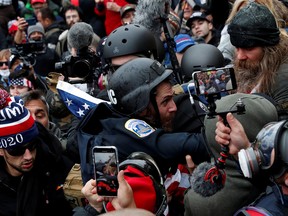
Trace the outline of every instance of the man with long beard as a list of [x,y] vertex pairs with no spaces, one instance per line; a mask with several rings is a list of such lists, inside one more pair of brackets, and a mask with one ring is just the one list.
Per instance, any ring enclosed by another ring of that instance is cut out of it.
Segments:
[[270,96],[275,100],[277,109],[280,116],[283,119],[288,117],[288,87],[287,83],[288,79],[288,75],[287,71],[288,67],[288,37],[286,33],[282,33],[277,26],[276,21],[274,17],[268,8],[262,5],[252,2],[238,12],[228,27],[228,32],[230,36],[231,43],[236,47],[236,55],[234,63],[238,85],[238,92],[249,93],[253,92],[266,94]]

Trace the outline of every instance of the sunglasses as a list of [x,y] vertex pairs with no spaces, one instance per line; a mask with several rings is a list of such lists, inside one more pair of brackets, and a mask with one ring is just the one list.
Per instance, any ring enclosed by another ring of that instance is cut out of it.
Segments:
[[5,64],[7,67],[8,65],[8,61],[4,61],[6,62],[0,62],[0,67],[1,67]]
[[33,142],[30,142],[24,145],[25,146],[14,147],[10,149],[6,149],[9,155],[14,156],[22,156],[25,152],[27,148],[30,152],[36,149],[37,142],[35,141],[31,141]]

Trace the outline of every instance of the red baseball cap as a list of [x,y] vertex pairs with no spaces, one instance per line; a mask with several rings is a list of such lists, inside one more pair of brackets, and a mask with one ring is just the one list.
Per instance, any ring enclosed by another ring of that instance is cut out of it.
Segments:
[[31,5],[32,5],[36,3],[43,3],[43,4],[47,2],[46,0],[32,0],[30,1]]

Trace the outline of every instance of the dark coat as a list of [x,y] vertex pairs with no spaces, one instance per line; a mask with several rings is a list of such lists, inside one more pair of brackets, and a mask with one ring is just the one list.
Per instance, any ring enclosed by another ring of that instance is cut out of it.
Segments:
[[1,157],[0,164],[0,214],[4,216],[10,216],[14,215],[21,216],[32,215],[30,216],[47,215],[72,215],[72,210],[68,202],[66,201],[62,187],[68,173],[72,166],[72,164],[65,158],[61,154],[61,143],[41,125],[37,123],[40,134],[39,144],[36,148],[37,152],[33,169],[29,172],[25,173],[20,177],[13,177],[8,174],[4,168],[5,166],[5,161]]
[[93,166],[91,158],[92,153],[91,152],[92,147],[101,145],[108,146],[116,146],[118,150],[119,160],[121,162],[127,158],[133,152],[141,151],[146,153],[153,157],[163,174],[167,174],[168,169],[173,165],[180,163],[185,163],[185,155],[190,154],[196,164],[208,160],[208,154],[205,147],[203,138],[201,134],[177,133],[168,133],[161,129],[155,129],[145,122],[140,120],[135,119],[133,120],[125,116],[118,114],[114,111],[106,103],[102,103],[90,111],[81,121],[77,131],[81,163],[81,168],[83,181],[85,182],[92,178],[94,174],[93,170]]

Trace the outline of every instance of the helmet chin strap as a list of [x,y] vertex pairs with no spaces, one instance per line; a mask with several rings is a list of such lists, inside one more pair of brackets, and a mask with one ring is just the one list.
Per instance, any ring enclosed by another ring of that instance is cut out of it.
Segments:
[[155,116],[154,122],[155,126],[155,127],[160,128],[162,128],[162,126],[160,114],[156,100],[156,90],[152,90],[154,91],[151,91],[150,96],[150,100],[153,107],[156,115]]

